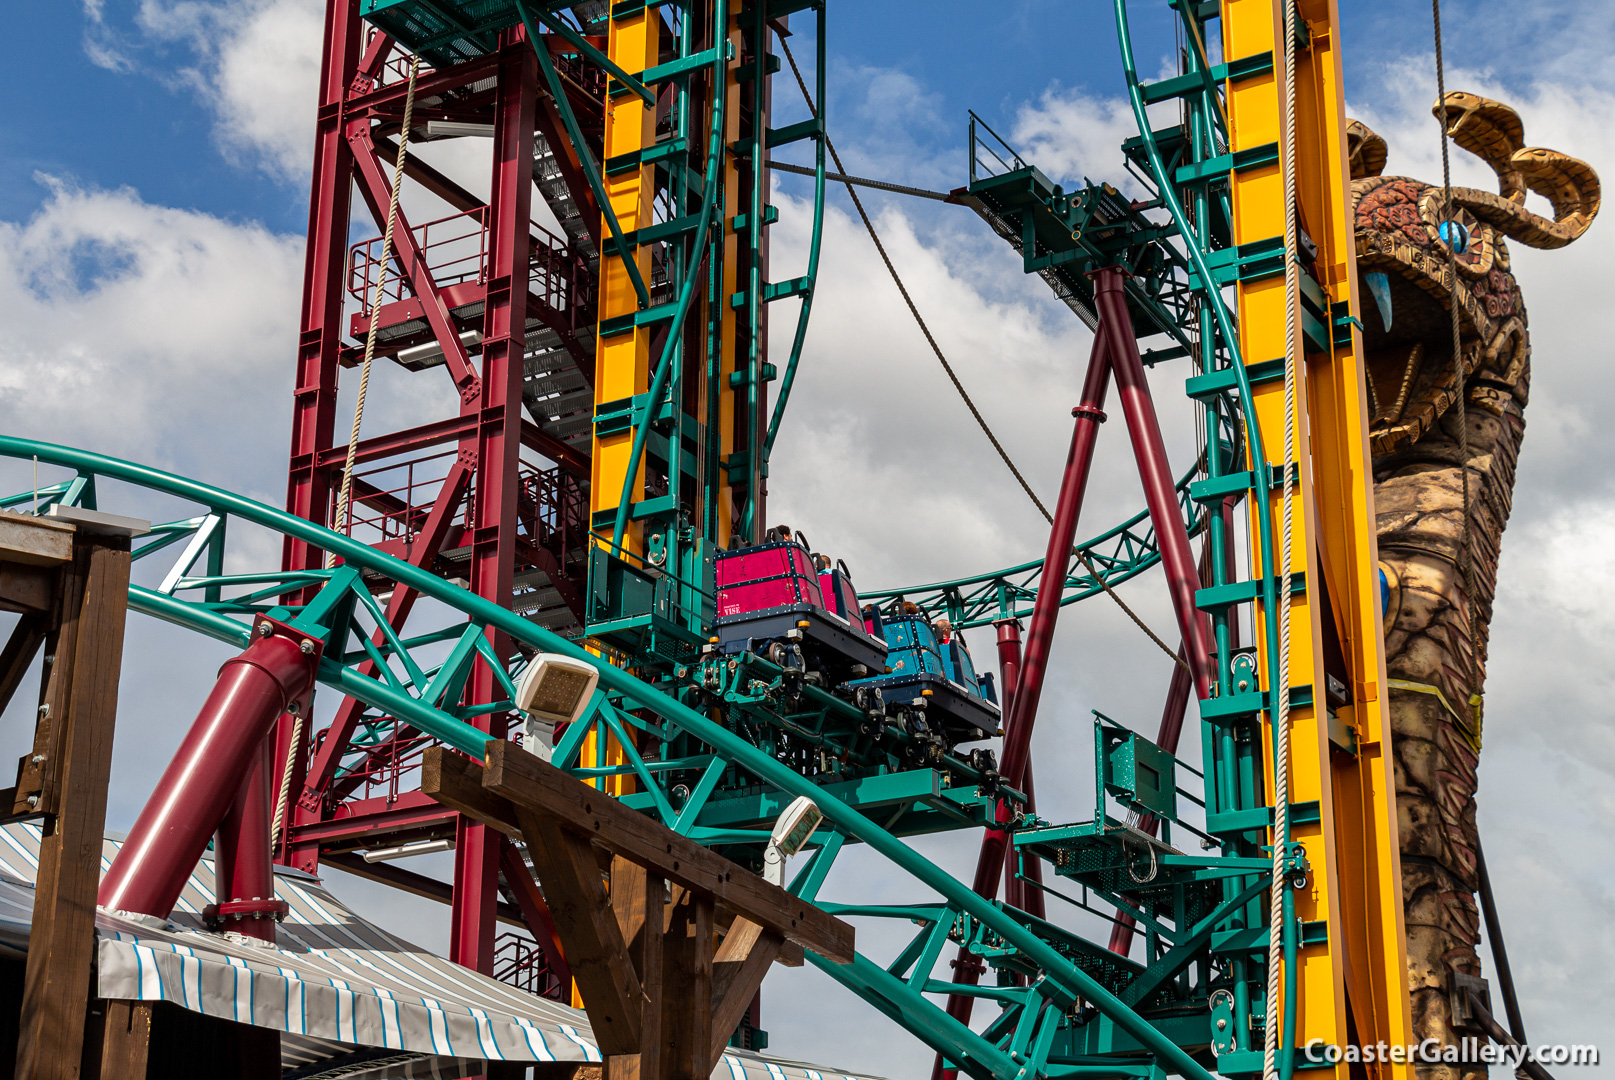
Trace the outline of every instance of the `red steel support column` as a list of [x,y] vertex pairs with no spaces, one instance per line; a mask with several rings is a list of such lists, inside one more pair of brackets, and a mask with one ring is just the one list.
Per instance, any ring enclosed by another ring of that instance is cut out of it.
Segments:
[[[519,27],[505,32],[501,44],[494,139],[493,188],[489,219],[489,277],[485,312],[479,423],[476,437],[477,471],[469,587],[475,594],[507,608],[510,604],[516,555],[519,456],[530,249],[533,137],[537,63]],[[500,835],[484,826],[461,819],[457,836],[450,960],[486,973],[491,971]],[[505,696],[490,669],[478,662],[468,685],[469,704],[487,703]],[[493,735],[503,736],[506,716],[481,719]],[[509,641],[494,633],[489,641],[498,657],[508,654]]]
[[[1009,690],[1006,680],[1005,737],[999,773],[1008,785],[1019,788],[1024,781],[1033,724],[1046,672],[1052,638],[1099,429],[1105,418],[1103,407],[1110,377],[1108,328],[1103,318],[1095,335],[1079,405],[1072,410],[1075,423],[1034,607],[1027,642],[1014,691]],[[979,896],[996,897],[1003,876],[1008,834],[1003,829],[986,829],[972,887]],[[961,947],[956,963],[955,982],[975,986],[981,973],[980,962]],[[949,1015],[968,1024],[974,998],[951,994],[948,1004]],[[953,1079],[957,1070],[945,1069],[938,1054],[932,1076]],[[999,803],[999,821],[1007,820],[1007,805]]]
[[[1011,618],[997,621],[997,651],[1000,665],[1001,707],[1004,716],[1009,714],[1022,662],[1022,628],[1018,619]],[[1029,886],[1018,877],[1018,860],[1013,847],[1006,846],[1004,856],[1005,902],[1040,918],[1045,915],[1045,903],[1041,890]],[[1028,796],[1027,811],[1034,811],[1036,806],[1032,765],[1028,760],[1020,789]],[[1034,859],[1026,868],[1027,878],[1036,883],[1042,883],[1041,863]]]
[[[358,0],[327,0],[319,85],[304,277],[293,393],[293,416],[286,506],[289,513],[317,524],[327,524],[331,495],[329,472],[319,467],[318,454],[333,443],[346,290],[344,284],[354,162],[345,134],[344,102],[359,78],[363,32]],[[323,554],[304,542],[287,536],[283,544],[282,568],[289,571],[319,568]],[[299,747],[291,747],[292,718],[282,716],[277,733],[277,753],[293,753],[301,767],[309,733],[305,727]],[[294,791],[301,788],[301,768],[294,767]]]
[[[325,525],[330,497],[329,477],[315,462],[318,451],[332,444],[336,411],[338,358],[342,342],[342,317],[346,292],[343,285],[354,161],[344,134],[343,103],[357,72],[362,33],[357,0],[327,0],[316,139],[295,381],[287,508],[293,515]],[[290,536],[284,540],[283,569],[317,569],[322,554]]]
[[225,663],[215,685],[102,882],[97,899],[101,907],[167,917],[213,833],[240,792],[277,717],[305,699],[313,686],[321,650],[319,641],[264,617],[254,623],[254,640],[241,655]]
[[1213,676],[1208,658],[1208,618],[1195,606],[1195,594],[1200,582],[1180,510],[1177,494],[1126,304],[1121,270],[1108,268],[1095,274],[1096,302],[1102,324],[1110,329],[1110,354],[1120,398],[1155,531],[1168,586],[1199,700],[1208,697]]
[[[215,844],[215,874],[216,896],[218,905],[271,901],[275,895],[270,843],[271,793],[269,780],[274,768],[275,741],[272,737],[262,741],[256,760],[219,827]],[[270,942],[275,942],[274,918],[269,910],[225,920],[221,927]]]

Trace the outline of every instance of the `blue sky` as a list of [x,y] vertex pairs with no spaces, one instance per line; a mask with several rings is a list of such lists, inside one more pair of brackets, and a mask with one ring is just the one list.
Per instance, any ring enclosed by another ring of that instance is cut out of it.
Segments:
[[[0,216],[23,218],[47,197],[32,175],[40,171],[102,188],[129,186],[153,203],[189,208],[231,219],[252,218],[277,231],[300,231],[306,211],[305,178],[276,175],[217,148],[216,115],[194,77],[210,50],[173,18],[153,19],[152,10],[217,7],[227,20],[252,4],[139,4],[126,0],[97,0],[89,10],[75,3],[21,4],[11,15],[12,40],[23,43],[0,76],[14,99],[31,104],[0,117]],[[899,71],[915,79],[946,123],[925,134],[936,150],[951,145],[962,164],[965,110],[972,108],[998,127],[1052,84],[1108,95],[1121,92],[1110,3],[1099,0],[1017,0],[991,6],[945,0],[923,5],[893,3],[832,5],[829,17],[830,54],[838,68]],[[1375,0],[1347,4],[1342,34],[1353,69],[1429,48],[1430,13],[1419,4]],[[1139,39],[1166,42],[1166,5],[1134,2],[1132,20]],[[1456,5],[1448,16],[1449,54],[1461,58],[1473,35]],[[1567,15],[1544,20],[1543,36],[1575,29]],[[1373,84],[1347,75],[1355,99],[1373,101]],[[832,119],[839,104],[832,86]]]
[[[277,504],[282,498],[319,31],[320,0],[87,0],[13,5],[0,132],[0,430],[100,449],[198,476]],[[1565,252],[1513,251],[1531,314],[1536,363],[1527,431],[1494,624],[1479,812],[1534,1036],[1583,1042],[1607,1034],[1615,984],[1615,706],[1608,657],[1615,648],[1615,442],[1606,292],[1614,272],[1602,222]],[[1006,480],[935,366],[846,204],[835,197],[826,230],[824,276],[804,368],[770,483],[777,512],[846,557],[865,586],[931,580],[1040,555],[1045,527]],[[831,132],[854,172],[941,189],[964,183],[966,110],[973,108],[1050,172],[1117,179],[1114,148],[1133,123],[1122,103],[1109,2],[830,3]],[[1086,333],[967,211],[875,195],[868,198],[884,239],[957,369],[1046,502],[1055,490]],[[1615,6],[1599,0],[1476,1],[1446,4],[1448,86],[1496,96],[1521,110],[1529,141],[1575,154],[1615,177],[1615,88],[1606,57],[1615,43]],[[1349,110],[1389,139],[1392,172],[1439,179],[1429,6],[1409,0],[1345,1],[1342,30]],[[1090,603],[1063,622],[1037,753],[1055,768],[1085,770],[1082,719],[1090,707],[1152,725],[1167,669],[1114,610]],[[223,655],[163,627],[144,627],[129,643],[110,815],[113,828],[132,821]],[[823,1037],[802,1015],[835,1025],[849,1067],[905,1080],[928,1073],[928,1054],[807,971],[775,975],[770,1026],[782,1051],[812,1057]],[[1103,444],[1085,521],[1095,531],[1139,506],[1136,482],[1115,439]],[[334,884],[427,945],[442,942],[444,918],[335,877]],[[415,382],[383,375],[372,390],[375,423],[448,411]],[[1131,7],[1144,69],[1158,69],[1173,49],[1163,3],[1135,0]],[[783,266],[802,255],[801,216],[785,180],[775,256]],[[1187,461],[1181,394],[1161,371],[1155,395],[1176,439],[1169,451]],[[1139,581],[1128,595],[1155,627],[1170,626],[1170,612],[1154,583]],[[1459,182],[1490,186],[1490,171],[1460,154],[1453,160]],[[20,752],[17,715],[0,724],[0,758]],[[870,892],[893,888],[878,864],[854,862]],[[970,861],[938,843],[927,853],[960,875]],[[23,474],[0,463],[4,490],[26,486]],[[1128,687],[1095,675],[1126,669]]]

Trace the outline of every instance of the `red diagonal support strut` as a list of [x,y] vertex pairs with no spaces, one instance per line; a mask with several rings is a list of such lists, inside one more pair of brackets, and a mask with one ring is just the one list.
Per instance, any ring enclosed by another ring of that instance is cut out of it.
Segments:
[[[1076,420],[1016,686],[1011,695],[1006,685],[1005,736],[1000,771],[1006,783],[1025,790],[1030,770],[1030,744],[1081,509],[1110,375],[1114,373],[1135,457],[1196,690],[1201,699],[1209,694],[1211,674],[1207,620],[1194,604],[1199,581],[1126,302],[1123,270],[1110,266],[1093,273],[1099,319],[1080,403],[1072,412]],[[1005,874],[1009,840],[1008,829],[985,829],[973,887],[979,896],[994,897]],[[961,949],[955,982],[973,984],[979,980],[980,966]],[[948,1013],[967,1024],[974,998],[956,995],[949,997]],[[953,1080],[957,1070],[945,1069],[939,1054],[932,1077]],[[1009,807],[999,803],[997,821],[1009,821]]]
[[1172,602],[1199,700],[1208,697],[1213,676],[1209,657],[1207,616],[1195,606],[1195,595],[1200,583],[1159,426],[1125,300],[1121,271],[1107,270],[1095,275],[1096,303],[1103,324],[1109,328],[1110,360],[1156,536]]
[[[1018,677],[1012,692],[1006,682],[1005,737],[999,771],[1005,782],[1017,789],[1023,782],[1033,724],[1048,660],[1050,644],[1074,544],[1076,528],[1091,466],[1110,376],[1106,324],[1102,321],[1095,335],[1079,405],[1073,409],[1073,432]],[[985,830],[972,887],[979,896],[996,897],[1003,874],[1008,831],[990,828]],[[961,947],[956,962],[956,983],[976,985],[981,971],[980,962]],[[974,998],[953,994],[948,1001],[948,1013],[964,1024],[970,1020]],[[944,1076],[952,1080],[957,1070],[945,1069],[939,1054],[933,1070],[933,1079]],[[997,820],[1009,821],[1009,807],[1000,801]]]
[[[476,396],[479,380],[447,307],[401,206],[397,210],[393,238],[396,259],[422,307],[426,319],[445,358],[445,364],[464,401],[469,402]],[[380,228],[385,228],[393,189],[377,156],[369,119],[351,121],[347,134],[359,181],[358,187]]]

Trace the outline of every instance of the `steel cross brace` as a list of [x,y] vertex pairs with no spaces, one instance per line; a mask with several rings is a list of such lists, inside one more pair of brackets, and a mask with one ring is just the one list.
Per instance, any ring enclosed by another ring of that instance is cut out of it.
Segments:
[[[310,764],[297,805],[313,814],[318,814],[337,765],[347,748],[364,705],[355,699],[349,698],[344,700],[331,724],[324,742]],[[471,465],[463,453],[451,468],[418,535],[409,561],[415,566],[428,567],[436,559],[449,526],[469,487],[472,471]],[[419,594],[405,585],[393,589],[386,612],[386,622],[395,632],[402,629]],[[385,643],[386,634],[378,627],[371,641],[378,648]],[[375,674],[375,663],[367,660],[360,668],[360,674],[368,676]]]
[[[404,210],[400,204],[393,233],[394,249],[393,253],[421,306],[433,334],[444,355],[447,368],[460,394],[463,405],[473,402],[480,396],[480,379],[454,325],[445,302],[416,239]],[[359,189],[380,229],[385,227],[392,194],[391,185],[379,162],[369,119],[350,121],[346,135],[358,171]]]

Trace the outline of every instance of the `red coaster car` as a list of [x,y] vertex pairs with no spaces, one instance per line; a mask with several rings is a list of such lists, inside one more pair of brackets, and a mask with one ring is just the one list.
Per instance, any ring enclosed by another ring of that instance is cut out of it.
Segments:
[[772,539],[760,545],[721,552],[716,555],[717,616],[714,626],[720,650],[729,654],[748,650],[766,656],[772,645],[799,646],[806,672],[821,672],[824,685],[831,686],[885,670],[886,643],[868,632],[859,611],[856,593],[843,563],[822,571],[799,535],[771,533]]

